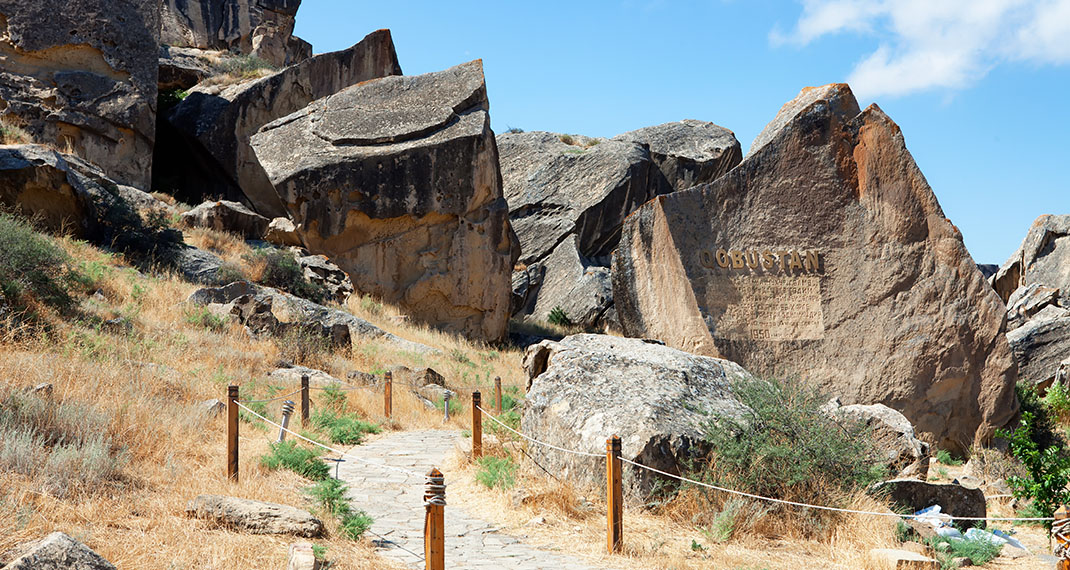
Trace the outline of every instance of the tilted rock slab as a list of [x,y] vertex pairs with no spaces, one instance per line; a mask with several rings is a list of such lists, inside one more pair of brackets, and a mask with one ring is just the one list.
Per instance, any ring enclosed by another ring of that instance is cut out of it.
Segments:
[[[214,158],[222,169],[242,191],[257,212],[269,218],[285,216],[286,210],[249,145],[250,137],[266,124],[302,109],[312,102],[364,81],[401,73],[389,30],[378,30],[346,50],[321,54],[269,76],[252,81],[228,86],[204,86],[195,88],[168,116],[170,123]],[[228,185],[216,189],[211,193],[225,195]]]
[[83,158],[96,165],[116,182],[144,189],[149,188],[154,140],[160,15],[160,3],[135,0],[0,0],[0,98],[5,103],[3,115],[16,117],[37,143],[51,145]]
[[1070,214],[1063,215],[1042,215],[1035,220],[1018,250],[1002,265],[993,279],[993,286],[1004,301],[1008,302],[1012,294],[1019,288],[1034,284],[1059,289],[1058,305],[1070,308]]
[[[541,441],[569,449],[604,454],[606,439],[616,434],[622,438],[622,457],[674,474],[682,474],[688,461],[702,457],[710,450],[704,442],[702,426],[711,412],[730,413],[742,409],[730,392],[730,382],[749,376],[739,365],[723,360],[700,356],[641,340],[602,335],[585,334],[568,336],[560,342],[546,341],[529,348],[530,352],[544,352],[538,360],[543,367],[530,370],[535,374],[524,404],[521,431]],[[605,486],[605,458],[581,457],[532,444],[529,450],[536,462],[565,479],[601,487]],[[659,475],[624,464],[625,481],[631,494],[645,495]]]
[[254,534],[289,534],[304,537],[316,537],[322,535],[324,530],[323,523],[308,512],[291,506],[219,495],[200,495],[188,503],[186,511],[189,516],[214,521],[223,525]]
[[237,52],[259,57],[277,66],[293,65],[312,55],[312,44],[293,36],[296,14],[302,0],[162,0],[161,39],[166,45]]
[[708,122],[687,120],[639,129],[616,136],[611,140],[545,132],[507,133],[498,136],[505,193],[510,209],[510,219],[521,243],[521,262],[528,267],[514,275],[515,312],[545,321],[552,309],[560,307],[573,322],[589,328],[598,325],[612,304],[609,255],[619,242],[621,227],[626,216],[654,196],[714,180],[741,161],[740,145],[731,131]]
[[502,194],[497,151],[491,126],[481,61],[475,61],[440,72],[411,77],[389,77],[353,86],[263,128],[251,141],[257,156],[297,225],[303,242],[310,251],[325,254],[349,274],[357,291],[402,306],[413,318],[474,339],[497,340],[505,335],[511,300],[510,276],[516,256],[516,239],[508,222],[508,210]]
[[1065,309],[1049,306],[1023,325],[1009,332],[1006,336],[1018,364],[1019,382],[1044,389],[1052,384],[1064,361],[1070,359],[1070,314]]
[[116,567],[84,544],[62,532],[54,532],[41,539],[20,545],[15,548],[15,557],[2,567],[3,570],[115,570]]
[[882,403],[906,415],[923,441],[956,451],[986,440],[1016,415],[1016,366],[1004,336],[1004,305],[982,276],[906,148],[900,128],[874,104],[861,113],[846,84],[806,89],[784,108],[759,139],[763,141],[742,164],[713,183],[655,198],[627,219],[613,265],[615,307],[626,335],[661,339],[672,347],[735,361],[754,373],[812,382],[849,404]]

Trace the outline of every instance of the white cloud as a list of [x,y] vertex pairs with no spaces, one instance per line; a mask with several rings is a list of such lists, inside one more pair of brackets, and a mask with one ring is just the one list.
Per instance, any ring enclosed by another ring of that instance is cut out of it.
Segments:
[[1044,65],[1070,64],[1070,0],[803,0],[803,11],[793,31],[786,35],[775,31],[770,34],[772,43],[808,44],[828,35],[850,33],[879,39],[877,50],[862,59],[849,74],[848,81],[861,99],[885,95],[893,96],[934,89],[961,89],[984,77],[995,65],[1010,61],[1021,61]]

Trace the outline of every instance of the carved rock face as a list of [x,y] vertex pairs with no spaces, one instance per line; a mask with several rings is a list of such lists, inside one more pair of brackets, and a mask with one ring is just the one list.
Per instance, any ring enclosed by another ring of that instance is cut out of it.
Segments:
[[414,318],[472,338],[498,340],[505,334],[511,299],[510,278],[517,248],[501,186],[497,150],[490,126],[482,64],[476,60],[445,71],[412,77],[390,77],[355,85],[264,127],[252,140],[253,149],[310,251],[327,255],[349,274],[357,291],[403,306]]
[[36,143],[50,145],[96,164],[114,181],[144,189],[149,187],[155,131],[160,4],[133,0],[102,1],[98,0],[0,0],[0,58],[5,62],[0,69],[0,101],[4,102],[3,115],[25,127]]
[[1004,306],[988,286],[907,150],[899,127],[875,105],[859,113],[849,87],[841,84],[806,90],[782,110],[741,165],[711,184],[655,198],[627,219],[613,262],[614,300],[626,335],[659,338],[672,347],[733,360],[757,375],[775,375],[817,383],[846,403],[881,403],[901,412],[915,425],[920,439],[957,451],[988,437],[1014,417],[1016,368],[1004,335]]
[[163,0],[161,39],[165,45],[240,52],[257,56],[277,66],[293,65],[311,56],[312,48],[310,44],[292,35],[295,24],[295,17],[301,2],[296,0]]

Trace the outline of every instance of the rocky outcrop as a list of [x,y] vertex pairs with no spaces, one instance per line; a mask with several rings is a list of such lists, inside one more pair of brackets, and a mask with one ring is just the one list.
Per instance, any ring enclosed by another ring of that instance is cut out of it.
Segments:
[[930,446],[915,437],[914,428],[902,414],[882,404],[841,406],[837,398],[826,407],[826,411],[833,417],[852,420],[864,425],[874,446],[891,475],[901,477],[915,477],[924,481],[927,477],[930,454]]
[[4,102],[2,114],[21,123],[37,143],[51,145],[96,164],[114,181],[144,189],[149,187],[155,131],[160,4],[133,0],[102,1],[98,0],[0,0],[0,101]]
[[689,120],[639,129],[608,140],[543,132],[507,133],[498,136],[505,192],[510,208],[510,218],[521,244],[520,262],[526,266],[514,275],[515,313],[545,322],[553,309],[560,308],[571,322],[589,328],[600,326],[612,303],[608,256],[617,245],[623,219],[649,198],[717,178],[740,161],[740,146],[731,132],[712,123]]
[[[732,413],[740,406],[730,393],[730,382],[748,375],[741,367],[728,361],[698,356],[641,340],[599,335],[572,335],[559,342],[545,341],[539,346],[544,353],[545,369],[533,380],[524,405],[521,431],[541,441],[566,448],[595,453],[604,453],[606,439],[615,434],[622,436],[622,457],[674,474],[680,474],[689,461],[702,456],[709,451],[703,443],[702,425],[710,413]],[[604,458],[581,457],[534,446],[529,450],[536,462],[565,479],[582,481],[594,485],[604,485]],[[655,479],[650,472],[624,465],[630,493],[642,495],[649,491]]]
[[302,246],[296,226],[292,221],[284,217],[278,217],[273,219],[269,222],[267,231],[264,237],[265,241],[282,246]]
[[1004,336],[1004,305],[984,279],[907,150],[899,127],[874,104],[861,113],[846,84],[807,89],[782,109],[741,164],[716,182],[652,199],[626,220],[620,244],[613,258],[614,305],[626,335],[657,338],[676,348],[731,360],[755,373],[804,378],[842,397],[845,403],[882,403],[902,413],[915,427],[919,439],[956,452],[988,439],[1016,415],[1016,366]]
[[233,233],[248,239],[262,239],[267,232],[269,220],[252,211],[239,202],[224,201],[205,202],[182,214],[181,219],[188,226],[212,229],[217,231]]
[[222,287],[198,289],[186,301],[193,305],[209,307],[215,314],[230,315],[249,328],[251,333],[281,336],[294,329],[326,338],[333,346],[350,347],[355,340],[379,340],[393,345],[401,350],[422,354],[436,352],[434,348],[400,338],[346,312],[326,307],[274,289],[240,281]]
[[1019,382],[1045,389],[1052,384],[1063,362],[1070,359],[1070,313],[1064,309],[1051,307],[1054,311],[1053,318],[1047,318],[1044,310],[1020,327],[1008,332],[1006,336],[1018,364]]
[[343,270],[324,256],[312,254],[303,248],[293,247],[291,251],[295,257],[295,261],[302,270],[304,278],[310,282],[323,288],[327,293],[327,297],[343,305],[354,291],[354,287],[350,278]]
[[286,534],[304,537],[316,537],[323,534],[324,528],[322,523],[308,512],[291,506],[219,495],[199,495],[188,503],[186,511],[189,516],[212,521],[227,527],[254,534]]
[[[909,479],[897,479],[877,483],[870,488],[871,493],[903,507],[911,513],[939,504],[942,512],[954,517],[976,517],[983,518],[987,516],[986,502],[984,494],[980,489],[971,489],[955,484],[933,483]],[[966,529],[977,525],[980,521],[957,520],[956,524]]]
[[1060,290],[1037,283],[1031,283],[1017,289],[1012,293],[1007,301],[1008,330],[1014,330],[1024,324],[1047,307],[1052,306],[1058,307]]
[[263,128],[252,140],[256,155],[298,227],[303,242],[310,251],[325,254],[349,274],[357,291],[400,306],[415,319],[476,339],[499,340],[505,335],[511,300],[509,277],[515,258],[515,237],[509,225],[507,206],[502,196],[497,151],[490,126],[482,63],[475,61],[445,71],[410,77],[390,77],[353,86]]
[[993,279],[993,286],[1004,301],[1008,302],[1011,296],[1017,289],[1033,284],[1037,284],[1060,290],[1058,304],[1064,307],[1070,307],[1070,214],[1064,215],[1042,215],[1035,220],[1018,250],[1002,265]]
[[378,30],[348,49],[319,55],[263,78],[233,85],[213,85],[194,88],[168,116],[169,121],[193,144],[216,161],[224,177],[215,188],[199,188],[197,192],[224,196],[231,192],[231,185],[237,185],[255,211],[269,218],[284,216],[286,211],[249,145],[250,137],[266,124],[303,108],[313,101],[333,94],[349,86],[368,80],[401,73],[389,30]]
[[296,14],[301,0],[164,0],[161,22],[161,40],[166,45],[237,52],[258,57],[278,66],[294,65],[311,56],[313,46],[293,35]]
[[190,282],[213,285],[218,283],[220,270],[224,264],[223,260],[213,253],[193,247],[181,245],[171,255],[171,265],[183,279]]
[[5,554],[0,562],[4,570],[115,570],[116,567],[84,544],[62,532],[54,532],[41,539],[19,545],[11,552]]

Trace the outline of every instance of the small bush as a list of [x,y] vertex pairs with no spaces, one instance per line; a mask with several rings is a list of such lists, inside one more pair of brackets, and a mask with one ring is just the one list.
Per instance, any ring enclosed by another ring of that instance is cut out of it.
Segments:
[[560,326],[568,327],[573,325],[573,322],[569,318],[563,309],[559,305],[551,310],[548,316],[548,321],[552,324]]
[[[515,430],[519,431],[520,428],[521,416],[519,412],[513,409],[510,409],[498,415],[497,419],[504,424]],[[496,434],[503,432],[509,433],[496,422],[485,418],[483,423],[485,431]],[[503,407],[504,405],[504,394],[503,396]]]
[[[937,536],[926,540],[927,544],[932,548],[936,558],[941,565],[941,570],[953,570],[959,567],[955,561],[956,558],[968,557],[974,566],[982,566],[999,556],[1003,546],[994,542],[982,539],[977,540],[949,539]],[[942,549],[937,547],[941,543],[947,543],[947,547]]]
[[381,432],[381,428],[376,424],[361,420],[351,415],[345,415],[334,412],[327,408],[321,408],[314,411],[310,418],[312,423],[316,428],[325,431],[331,441],[335,443],[350,445],[360,444],[364,435],[370,433],[375,434]]
[[941,449],[936,452],[936,456],[937,462],[944,465],[953,466],[958,466],[963,464],[963,460],[952,457],[950,453],[947,450]]
[[70,270],[71,259],[53,240],[34,231],[29,224],[9,214],[0,213],[0,297],[15,308],[25,310],[39,303],[67,312],[74,307],[75,302],[71,295],[72,288],[79,280],[75,273]]
[[287,328],[281,335],[273,337],[282,358],[293,363],[314,368],[322,368],[321,362],[325,356],[331,352],[331,343],[330,339],[310,329],[299,327]]
[[322,303],[328,296],[328,292],[323,286],[310,282],[304,275],[304,271],[291,253],[285,250],[270,248],[260,248],[242,257],[251,265],[262,266],[262,270],[258,282],[264,285],[280,289],[317,303]]
[[488,488],[492,488],[508,489],[513,487],[517,481],[515,479],[517,467],[516,463],[510,458],[490,457],[480,457],[477,461],[478,469],[476,475],[476,480]]
[[380,315],[383,310],[383,304],[377,301],[371,296],[366,295],[361,298],[360,303],[361,309],[369,314],[376,316]]
[[798,500],[825,504],[836,499],[825,494],[829,487],[845,496],[881,478],[885,473],[873,468],[875,452],[866,429],[857,422],[834,420],[820,410],[829,399],[817,390],[799,382],[789,383],[776,379],[747,379],[732,382],[732,392],[743,406],[738,416],[728,412],[713,416],[705,423],[705,438],[714,452],[713,459],[700,470],[703,478],[751,493],[778,498],[792,497]]
[[246,281],[248,278],[240,267],[231,263],[223,263],[215,273],[212,279],[213,283],[219,286],[225,285],[239,281]]
[[571,135],[563,134],[558,137],[561,142],[567,145],[572,145],[576,144],[574,139]]
[[200,326],[216,332],[220,332],[225,330],[227,323],[226,319],[215,314],[206,307],[202,307],[186,311],[185,321],[191,325]]
[[270,445],[272,450],[270,454],[261,457],[261,464],[269,470],[275,470],[281,468],[290,470],[306,478],[317,481],[327,479],[329,472],[329,466],[320,458],[316,452],[310,449],[298,446],[296,441],[284,441]]
[[506,131],[506,133],[511,134],[518,134],[526,132],[523,129],[519,128],[512,127],[508,127]]
[[1063,423],[1070,419],[1070,391],[1064,383],[1065,382],[1061,380],[1055,382],[1047,391],[1043,399],[1043,403],[1051,415]]
[[8,145],[31,144],[34,142],[31,135],[19,124],[19,120],[10,115],[5,115],[0,118],[0,144]]
[[372,525],[373,519],[363,511],[354,511],[345,495],[348,488],[343,482],[332,478],[327,478],[306,491],[319,505],[325,512],[338,518],[341,532],[352,540],[359,540]]
[[223,60],[220,65],[221,69],[229,75],[245,79],[258,77],[267,72],[275,71],[276,67],[268,61],[253,55],[234,55]]
[[[1051,517],[1056,509],[1061,505],[1070,502],[1070,492],[1067,488],[1070,483],[1070,454],[1061,439],[1056,439],[1054,443],[1044,446],[1037,440],[1035,426],[1037,422],[1032,412],[1022,411],[1019,427],[1011,431],[1001,429],[996,431],[996,436],[1009,439],[1011,453],[1023,463],[1028,473],[1028,476],[1013,476],[1007,479],[1007,483],[1012,488],[1015,498],[1030,498],[1034,507],[1043,517]],[[1048,522],[1044,525],[1050,529],[1052,525]]]
[[342,533],[352,540],[359,540],[370,528],[373,523],[373,519],[363,511],[356,511],[344,515],[341,519],[341,529]]

